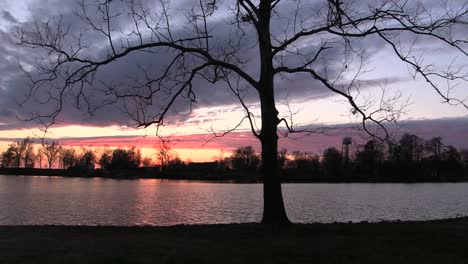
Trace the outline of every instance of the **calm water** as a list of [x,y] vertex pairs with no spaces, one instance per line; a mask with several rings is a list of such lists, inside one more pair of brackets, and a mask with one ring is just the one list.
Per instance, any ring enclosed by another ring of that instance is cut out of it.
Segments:
[[[0,225],[44,224],[75,225],[162,225],[246,222],[260,221],[262,210],[262,186],[258,184],[231,184],[154,180],[125,180],[42,177],[0,176]],[[284,184],[283,191],[290,220],[297,222],[370,221],[403,219],[401,220],[433,219],[451,217],[468,214],[468,183],[448,183],[444,184]]]

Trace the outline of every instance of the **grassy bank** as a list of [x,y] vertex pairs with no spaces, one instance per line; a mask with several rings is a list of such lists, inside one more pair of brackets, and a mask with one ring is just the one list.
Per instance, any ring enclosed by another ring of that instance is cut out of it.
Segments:
[[36,226],[0,227],[0,263],[426,263],[468,263],[468,219],[449,220],[425,222],[404,222],[365,224],[320,224],[294,225],[286,230],[278,231],[268,230],[257,224],[191,226],[159,227],[78,227],[56,226]]

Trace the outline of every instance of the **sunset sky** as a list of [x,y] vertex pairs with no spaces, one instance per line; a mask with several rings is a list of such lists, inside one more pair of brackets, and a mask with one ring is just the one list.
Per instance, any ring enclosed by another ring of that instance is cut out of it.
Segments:
[[[31,28],[33,22],[44,22],[55,16],[63,16],[64,22],[70,24],[71,33],[79,32],[83,22],[73,14],[78,9],[77,0],[0,0],[0,97],[0,150],[4,149],[8,143],[19,138],[43,136],[41,123],[22,121],[36,111],[47,111],[47,107],[36,104],[20,105],[30,84],[19,64],[32,72],[38,50],[17,46],[14,34],[18,27]],[[400,117],[400,126],[391,125],[389,129],[396,134],[406,132],[414,133],[425,138],[441,136],[446,144],[451,144],[461,148],[468,148],[468,110],[462,106],[452,106],[444,103],[432,88],[420,77],[413,78],[408,67],[397,59],[388,46],[371,37],[357,43],[366,53],[368,71],[359,77],[362,82],[361,98],[379,98],[383,86],[393,93],[400,91],[402,95],[401,104],[407,103],[405,114]],[[252,136],[247,122],[243,123],[236,131],[224,137],[214,139],[212,131],[220,133],[235,127],[244,115],[243,109],[225,85],[217,84],[212,85],[198,80],[198,86],[194,88],[197,95],[197,102],[190,113],[187,106],[179,103],[168,116],[167,125],[160,129],[161,135],[170,138],[179,156],[184,160],[209,161],[221,153],[228,155],[235,147],[251,145],[259,151],[259,144]],[[122,109],[122,104],[107,105],[90,117],[83,109],[76,110],[71,100],[59,116],[55,125],[49,129],[46,138],[59,140],[62,145],[102,147],[106,145],[122,147],[134,146],[142,148],[145,155],[154,156],[154,148],[157,143],[155,127],[136,129],[136,124]],[[350,113],[350,106],[340,98],[309,78],[299,75],[276,79],[277,106],[281,116],[289,117],[292,112],[295,126],[329,127],[357,122]],[[120,81],[125,77],[137,79],[142,76],[136,70],[138,65],[150,65],[156,68],[169,60],[170,54],[144,54],[138,53],[105,68],[100,76],[105,81]],[[354,130],[329,130],[326,134],[314,134],[294,139],[280,139],[280,146],[292,151],[297,150],[319,153],[329,146],[338,146],[344,135],[355,135],[358,142],[362,142]],[[442,67],[468,65],[468,58],[450,48],[424,39],[418,39],[413,46],[415,53],[425,57],[424,62]],[[229,13],[225,11],[225,18],[217,18],[212,29],[221,39],[228,24]],[[187,0],[172,1],[173,17],[176,25],[180,20],[181,8],[194,2]],[[259,105],[253,90],[247,93],[246,102],[255,114],[259,114]],[[460,99],[468,98],[468,87],[465,81],[454,88],[453,95]],[[258,69],[258,61],[254,59],[245,64],[245,69]],[[102,38],[91,35],[87,39],[99,43]],[[125,28],[126,19],[122,19],[115,26]],[[459,34],[468,34],[466,26],[459,29]],[[340,60],[330,55],[331,64]],[[436,8],[438,1],[426,1]],[[246,51],[254,53],[258,48],[254,46]],[[94,56],[99,56],[101,51],[92,51]],[[322,1],[310,1],[311,6]],[[282,10],[288,10],[287,1]],[[314,45],[306,42],[304,48]],[[118,6],[120,1],[114,1]]]

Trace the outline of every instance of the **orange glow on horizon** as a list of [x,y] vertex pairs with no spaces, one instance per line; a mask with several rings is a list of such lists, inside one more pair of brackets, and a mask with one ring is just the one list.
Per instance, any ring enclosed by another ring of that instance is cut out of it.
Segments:
[[[79,154],[82,147],[94,149],[98,158],[106,147],[110,149],[135,147],[141,150],[143,157],[149,157],[157,164],[157,151],[161,140],[148,130],[137,130],[119,127],[102,127],[70,126],[54,128],[47,136],[47,140],[57,140],[63,146],[76,148]],[[210,132],[199,133],[175,133],[165,138],[170,140],[174,154],[184,161],[203,162],[213,161],[215,157],[222,155],[226,157],[230,156],[234,149],[243,146],[252,146],[256,152],[260,153],[260,144],[250,131],[236,131],[221,137],[215,137]],[[327,147],[341,147],[341,140],[343,136],[353,136],[353,144],[359,145],[365,140],[357,130],[338,130],[334,135],[314,134],[297,139],[285,138],[279,138],[279,148],[285,148],[291,153],[296,150],[309,152],[313,154],[321,154]],[[440,135],[444,140],[444,144],[453,145],[461,149],[468,148],[468,143],[466,139],[468,135],[468,123],[457,120],[440,120],[427,125],[423,122],[417,122],[406,131],[401,131],[415,134],[425,139]],[[32,133],[30,128],[21,130],[8,130],[0,131],[0,152],[6,150],[9,144],[28,136],[34,138],[36,143],[40,143],[39,137],[44,134]],[[165,127],[166,133],[170,131],[170,127]],[[451,129],[447,130],[447,124],[452,125]]]
[[[216,157],[223,155],[223,157],[228,157],[231,155],[231,151],[226,151],[221,149],[207,148],[186,148],[183,147],[179,148],[172,148],[174,158],[177,157],[186,162],[190,161],[195,162],[207,162],[214,161]],[[111,149],[112,150],[118,148],[127,148],[135,147],[140,150],[143,158],[150,157],[156,165],[158,163],[157,148],[141,147],[137,145],[118,146],[106,145],[107,146],[92,145],[84,143],[85,144],[77,145],[60,144],[65,148],[76,148],[77,153],[81,153],[83,148],[90,149],[94,151],[99,159],[100,156],[105,148]],[[10,142],[6,141],[0,141],[0,153],[6,150],[13,141]],[[36,154],[41,144],[36,143],[34,147]]]

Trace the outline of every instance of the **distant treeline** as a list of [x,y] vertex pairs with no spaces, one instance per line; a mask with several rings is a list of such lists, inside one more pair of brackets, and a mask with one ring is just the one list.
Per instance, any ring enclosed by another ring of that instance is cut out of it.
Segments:
[[[278,155],[283,173],[282,177],[284,181],[301,182],[387,182],[411,182],[434,181],[463,181],[468,180],[468,149],[459,150],[451,145],[444,145],[440,136],[425,140],[413,134],[404,134],[398,142],[386,143],[374,140],[370,140],[363,144],[355,146],[353,150],[349,149],[352,142],[350,138],[343,138],[343,146],[341,151],[334,147],[327,148],[321,155],[311,154],[307,152],[297,151],[290,153],[285,149],[281,150]],[[261,169],[261,157],[253,151],[252,147],[243,147],[236,150],[228,161],[233,170],[242,171],[255,171]]]
[[110,170],[119,169],[136,169],[142,166],[149,167],[153,165],[152,159],[148,158],[142,158],[140,150],[134,147],[127,149],[121,149],[119,148],[112,150],[106,147],[103,151],[98,151],[90,147],[88,148],[84,147],[78,148],[61,146],[58,141],[45,142],[41,142],[36,152],[34,147],[35,143],[33,139],[29,138],[9,144],[7,149],[1,155],[1,167],[6,168],[38,168],[73,169],[85,171],[89,170],[93,170],[98,166],[102,169]]
[[[20,141],[11,143],[1,156],[1,165],[0,174],[27,174],[106,177],[119,178],[164,178],[255,181],[261,181],[261,156],[250,146],[237,148],[227,159],[221,155],[212,162],[197,163],[181,161],[167,144],[163,144],[157,149],[156,162],[147,157],[143,158],[139,149],[134,147],[126,149],[105,149],[99,153],[88,148],[77,149],[63,147],[56,141],[42,143],[36,152],[33,147],[34,141],[28,137]],[[459,150],[453,146],[445,146],[440,137],[425,140],[415,135],[404,134],[398,142],[387,143],[371,140],[361,145],[355,145],[351,150],[352,138],[344,138],[341,151],[334,147],[327,148],[321,155],[300,151],[289,153],[285,148],[278,153],[283,181],[299,182],[399,182],[444,181],[461,181],[468,180],[468,150]],[[46,169],[36,170],[37,167]]]
[[404,134],[398,142],[390,143],[384,143],[370,139],[364,144],[358,145],[352,154],[346,144],[346,137],[341,151],[332,147],[326,149],[320,157],[302,152],[293,152],[291,160],[286,159],[284,166],[285,179],[297,181],[306,180],[310,177],[328,181],[405,182],[438,181],[463,181],[468,180],[468,150],[459,150],[453,146],[445,146],[440,137],[425,140],[415,135]]

